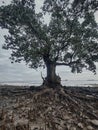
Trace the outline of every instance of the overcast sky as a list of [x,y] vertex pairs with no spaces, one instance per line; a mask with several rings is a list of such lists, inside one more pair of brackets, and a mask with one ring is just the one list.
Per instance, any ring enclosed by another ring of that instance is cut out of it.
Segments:
[[[10,53],[9,51],[5,50],[2,49],[2,45],[4,42],[4,37],[2,36],[8,32],[5,30],[1,30],[0,28],[0,82],[13,81],[35,81],[35,80],[39,82],[40,79],[41,81],[41,72],[43,72],[44,77],[45,75],[45,70],[39,68],[37,71],[32,69],[29,69],[28,66],[25,65],[25,63],[22,63],[18,64],[20,63],[11,64],[9,59]],[[93,75],[93,73],[88,71],[85,71],[81,74],[73,74],[71,73],[69,68],[64,66],[62,67],[57,67],[57,74],[60,73],[58,74],[62,77],[63,81],[65,79],[72,80],[70,79],[75,80],[77,79],[82,80],[86,80],[86,79],[88,80],[93,79],[98,80],[98,73],[97,75]],[[38,11],[40,6],[42,2],[42,0],[37,0],[37,6],[38,4],[37,11]],[[7,3],[11,0],[2,0],[6,3]],[[98,12],[96,15],[96,19],[98,22]],[[0,4],[2,4],[2,1],[0,0]],[[47,15],[47,17],[47,22],[49,19]],[[98,72],[98,66],[97,68],[97,74]]]

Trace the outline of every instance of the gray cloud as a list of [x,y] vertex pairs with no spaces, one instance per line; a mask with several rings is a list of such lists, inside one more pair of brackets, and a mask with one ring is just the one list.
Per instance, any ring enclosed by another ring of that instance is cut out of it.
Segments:
[[[7,34],[7,30],[1,30],[0,28],[0,82],[15,81],[26,81],[24,82],[33,81],[31,82],[35,81],[39,82],[41,79],[41,74],[39,73],[43,72],[43,76],[45,76],[45,70],[39,68],[38,71],[31,69],[28,68],[28,65],[27,67],[23,61],[21,64],[15,63],[16,64],[11,64],[9,59],[10,53],[10,51],[3,50],[2,47],[2,43],[3,45],[5,41],[3,35],[6,34]],[[85,71],[81,74],[73,74],[70,72],[70,68],[69,67],[65,67],[63,66],[61,67],[57,67],[57,75],[59,72],[59,74],[62,78],[63,80],[67,79],[69,80],[74,79],[74,80],[78,79],[82,80],[91,79],[98,79],[98,73],[97,75],[93,75],[91,72],[87,71]],[[39,10],[40,6],[42,2],[42,0],[40,4],[40,1],[37,1],[38,6],[37,9],[38,10]],[[5,2],[9,3],[9,0],[5,0]],[[47,16],[48,21],[47,22],[49,21],[49,16]],[[98,71],[98,63],[97,65],[97,73]],[[98,18],[96,14],[96,16],[96,21]],[[0,3],[1,5],[1,0]]]
[[97,67],[97,71],[96,69],[97,73],[95,76],[92,72],[91,72],[87,70],[83,69],[85,70],[81,73],[76,74],[78,73],[71,73],[71,71],[69,67],[61,66],[63,67],[57,67],[57,74],[59,74],[62,78],[62,80],[66,80],[64,79],[71,80],[98,80],[98,62],[96,65]]
[[12,0],[0,0],[0,5],[5,5],[10,4],[10,1]]
[[95,14],[95,17],[98,24],[98,10]]

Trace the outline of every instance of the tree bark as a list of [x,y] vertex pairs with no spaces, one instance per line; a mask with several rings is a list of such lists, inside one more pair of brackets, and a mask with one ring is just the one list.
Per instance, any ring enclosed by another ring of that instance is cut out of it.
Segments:
[[50,62],[46,63],[47,73],[47,75],[45,79],[45,84],[50,85],[55,85],[59,84],[60,85],[61,84],[61,80],[59,76],[56,75],[56,65],[53,63],[48,63]]
[[53,64],[48,64],[46,65],[47,69],[47,80],[52,83],[53,82],[55,82],[56,74],[55,69],[56,71],[56,66]]
[[56,61],[51,61],[49,57],[49,53],[48,53],[44,55],[43,58],[46,66],[47,72],[46,78],[44,79],[43,84],[50,86],[54,86],[58,84],[61,85],[61,78],[60,77],[56,75]]

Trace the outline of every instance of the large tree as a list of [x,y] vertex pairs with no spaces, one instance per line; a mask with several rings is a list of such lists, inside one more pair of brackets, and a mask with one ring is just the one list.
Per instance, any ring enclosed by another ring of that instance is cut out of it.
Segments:
[[[68,66],[71,68],[72,72],[82,72],[82,69],[85,68],[95,73],[96,72],[96,68],[95,64],[98,60],[98,26],[96,22],[94,14],[98,9],[98,4],[97,0],[45,0],[43,4],[42,10],[41,12],[37,14],[35,10],[35,5],[36,7],[34,0],[13,0],[10,5],[2,6],[0,8],[0,26],[3,28],[8,29],[9,33],[9,35],[5,36],[6,42],[3,46],[3,48],[12,50],[11,59],[13,61],[17,62],[21,62],[21,60],[23,60],[32,68],[37,68],[42,66],[46,66],[47,70],[47,74],[46,78],[44,82],[48,84],[49,83],[53,84],[55,83],[60,84],[60,77],[56,75],[56,66],[63,65]],[[50,19],[49,23],[45,23],[44,21],[46,13],[49,15]]]

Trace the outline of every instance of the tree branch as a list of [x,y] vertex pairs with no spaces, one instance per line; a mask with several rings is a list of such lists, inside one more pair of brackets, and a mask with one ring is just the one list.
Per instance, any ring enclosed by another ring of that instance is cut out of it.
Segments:
[[70,66],[70,65],[79,63],[80,58],[79,60],[78,58],[78,60],[67,63],[63,62],[56,62],[55,65],[60,66],[64,65],[65,66]]
[[69,63],[62,63],[56,62],[56,65],[61,66],[61,65],[68,66],[69,66]]

